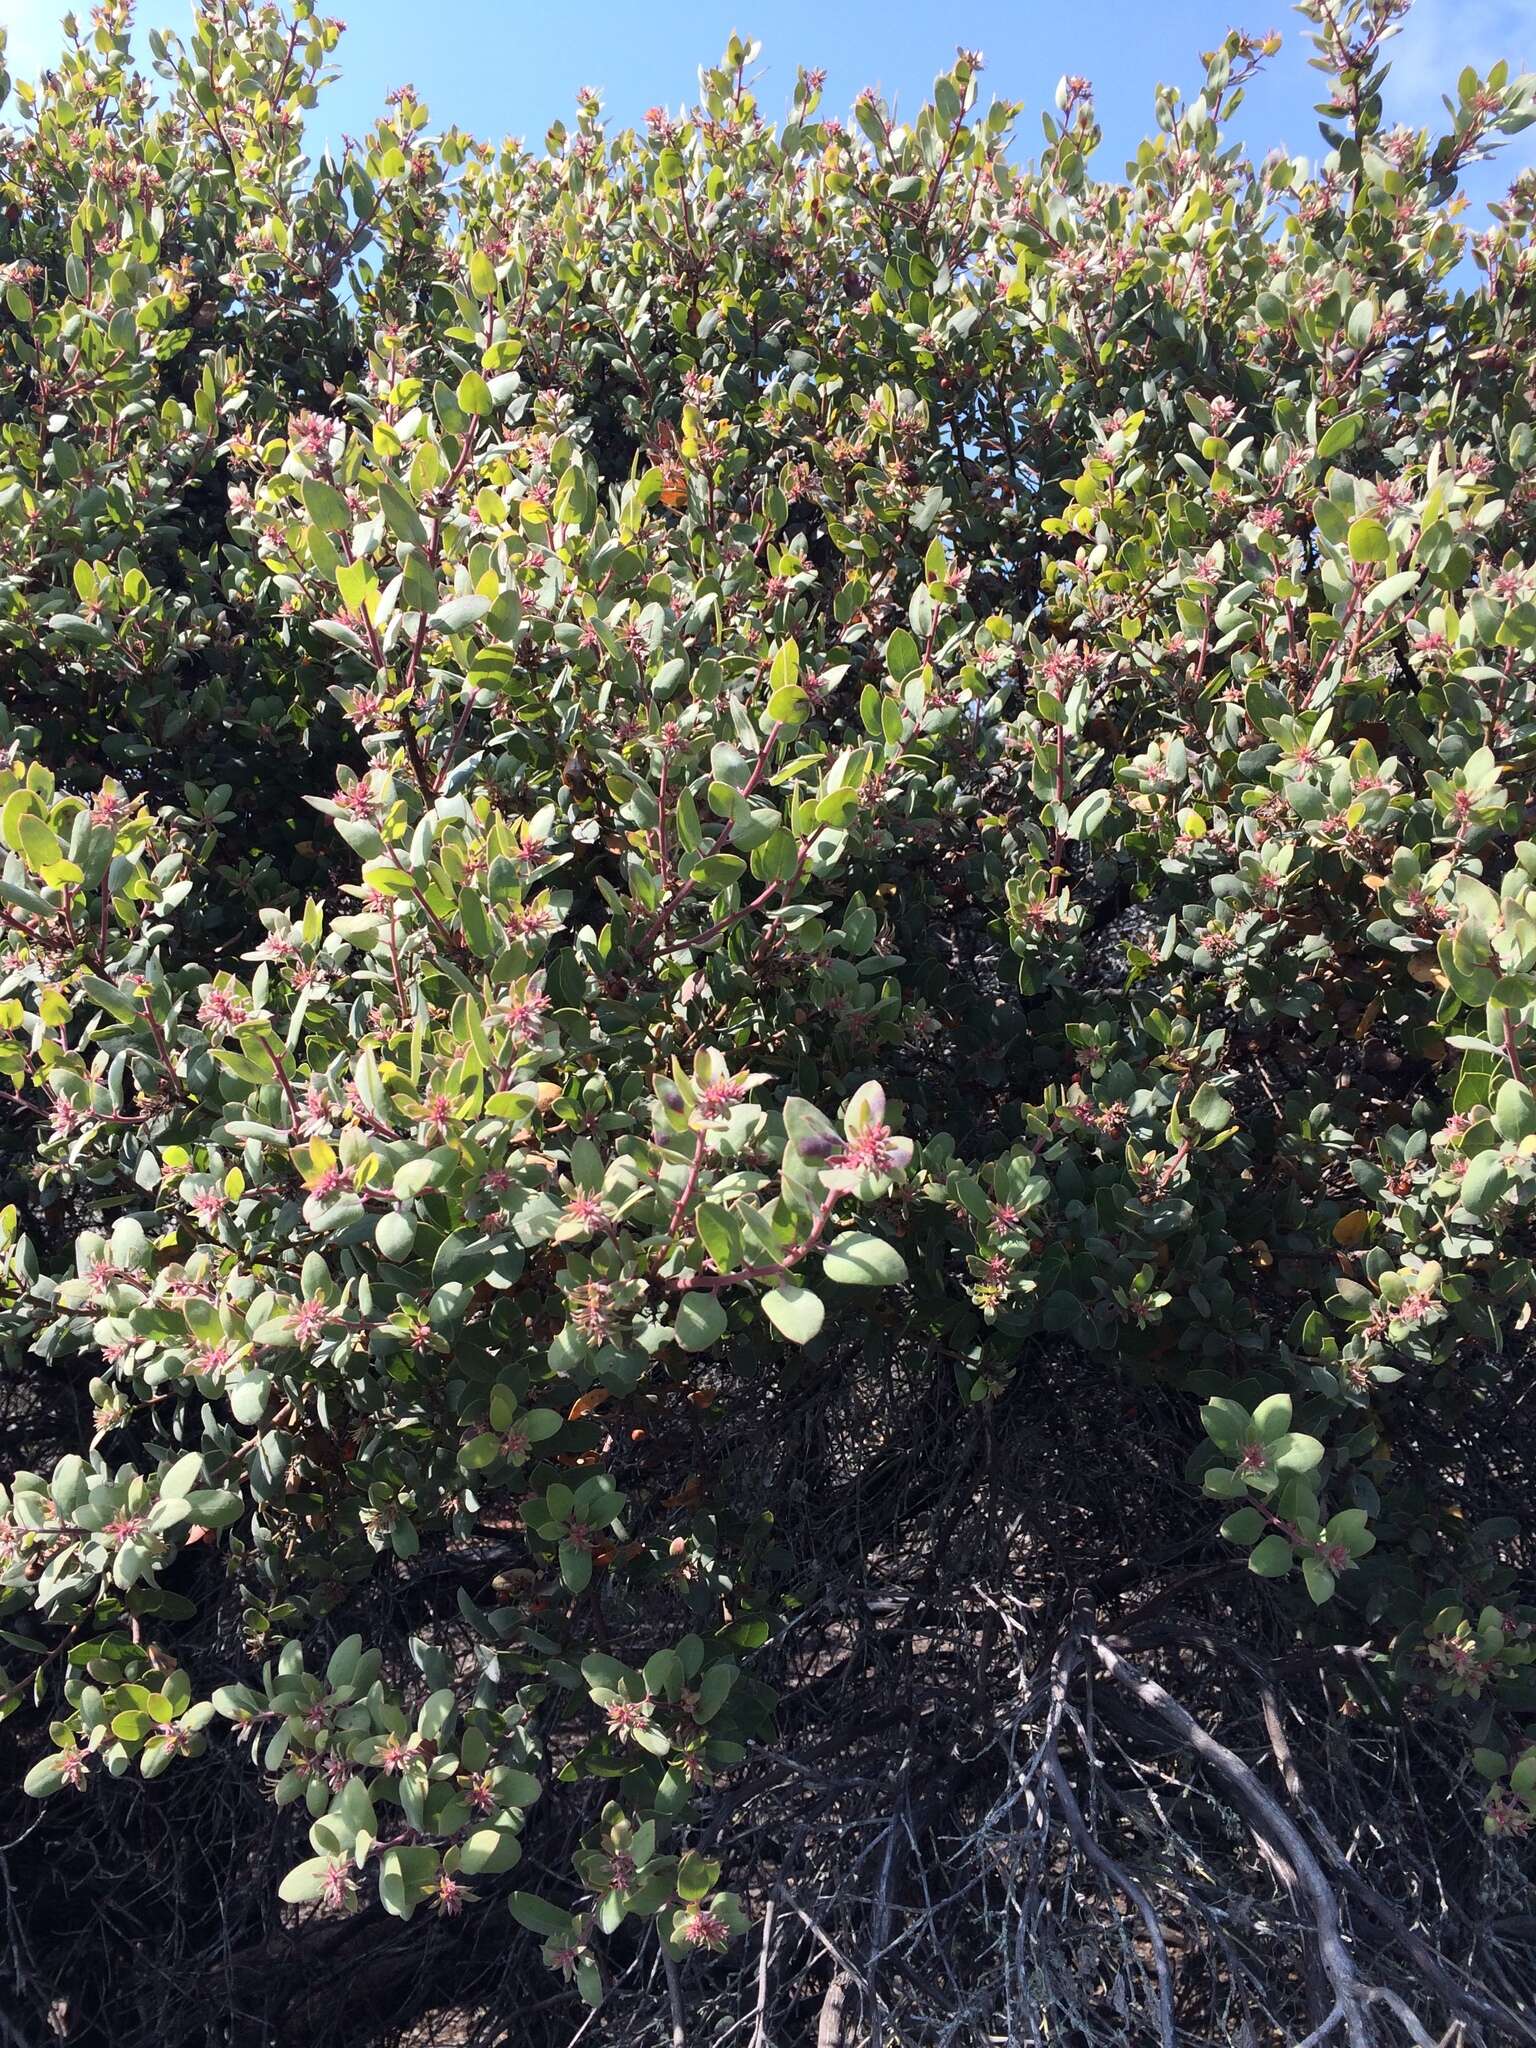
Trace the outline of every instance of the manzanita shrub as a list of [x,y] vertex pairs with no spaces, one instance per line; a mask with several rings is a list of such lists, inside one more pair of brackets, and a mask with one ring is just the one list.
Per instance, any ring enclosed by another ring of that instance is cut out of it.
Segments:
[[[711,1472],[711,1430],[739,1387],[790,1371],[855,1371],[858,1342],[925,1344],[959,1412],[1008,1404],[1043,1332],[1103,1375],[1178,1394],[1189,1458],[1165,1483],[1210,1497],[1210,1557],[1245,1557],[1301,1638],[1374,1645],[1383,1699],[1462,1728],[1490,1832],[1517,1838],[1536,1815],[1536,1609],[1520,1605],[1518,1528],[1468,1524],[1456,1501],[1468,1430],[1497,1428],[1530,1312],[1536,1165],[1536,177],[1526,172],[1473,233],[1459,174],[1536,117],[1536,80],[1465,70],[1438,133],[1388,126],[1382,100],[1397,0],[1307,4],[1323,95],[1321,160],[1245,155],[1224,127],[1271,42],[1231,34],[1116,177],[1083,79],[1063,81],[1035,160],[965,51],[911,120],[864,93],[845,126],[804,71],[776,128],[752,89],[757,45],[734,40],[691,111],[615,134],[591,94],[538,151],[439,135],[409,87],[341,161],[305,159],[302,132],[340,33],[308,5],[211,0],[136,73],[125,0],[108,0],[40,83],[13,82],[0,149],[0,653],[8,718],[0,776],[0,1059],[9,1107],[0,1332],[47,1414],[78,1419],[6,1475],[0,1526],[4,1690],[31,1794],[71,1800],[237,1743],[309,1832],[275,1886],[295,1905],[511,1912],[592,2003],[625,1922],[655,1920],[672,1961],[725,1947],[749,1923],[728,1834],[695,1839],[700,1804],[774,1724],[751,1654],[773,1638],[785,1576]],[[491,1551],[401,1657],[348,1624],[362,1588]],[[559,1801],[582,1818],[575,1865],[514,1890],[529,1830]]]

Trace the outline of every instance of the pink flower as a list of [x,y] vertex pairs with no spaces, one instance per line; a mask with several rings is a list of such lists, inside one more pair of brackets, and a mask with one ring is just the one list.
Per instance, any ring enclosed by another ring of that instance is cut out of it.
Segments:
[[203,1344],[196,1347],[192,1370],[206,1374],[215,1381],[220,1381],[226,1377],[233,1364],[232,1348],[225,1344],[211,1345]]
[[851,1138],[836,1164],[874,1173],[892,1173],[905,1170],[913,1155],[913,1144],[910,1139],[895,1136],[883,1121],[870,1124]]
[[329,1317],[329,1306],[321,1297],[315,1296],[303,1300],[294,1315],[294,1334],[299,1346],[306,1348],[316,1342],[323,1333]]
[[692,1947],[705,1948],[718,1952],[728,1945],[731,1932],[723,1919],[700,1903],[690,1906],[675,1923],[675,1933],[680,1940]]
[[697,1096],[697,1107],[704,1120],[711,1122],[722,1121],[728,1114],[730,1109],[745,1099],[746,1090],[740,1078],[732,1077],[700,1087]]
[[198,1021],[211,1032],[225,1032],[236,1029],[249,1019],[249,1009],[243,998],[232,989],[210,986],[204,993],[198,1012]]
[[622,1742],[650,1724],[650,1714],[648,1707],[642,1702],[620,1699],[609,1704],[604,1710],[609,1731]]
[[498,1020],[517,1045],[526,1045],[542,1037],[542,1017],[549,1007],[549,1000],[541,990],[530,988],[519,995],[510,997],[498,1012]]
[[588,1232],[601,1232],[607,1229],[612,1219],[600,1196],[584,1190],[575,1190],[566,1203],[563,1212],[564,1221]]

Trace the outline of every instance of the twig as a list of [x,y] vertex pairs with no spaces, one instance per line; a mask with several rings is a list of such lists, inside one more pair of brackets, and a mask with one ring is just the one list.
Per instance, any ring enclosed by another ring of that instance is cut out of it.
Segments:
[[896,1809],[889,1821],[881,1864],[876,1908],[872,1923],[868,1977],[874,1992],[870,2022],[870,2048],[884,2048],[886,2015],[883,2000],[878,1987],[878,1967],[888,1944],[891,1913],[891,1891],[897,1847],[901,1834],[900,1821],[905,1807],[907,1782],[911,1761],[910,1751],[902,1764],[898,1778]]
[[1158,2023],[1162,2048],[1175,2048],[1172,1979],[1166,1943],[1155,1909],[1143,1888],[1100,1844],[1087,1825],[1075,1795],[1062,1766],[1053,1735],[1043,1765],[1074,1841],[1097,1870],[1132,1900],[1146,1928],[1152,1948],[1158,1987]]
[[816,2048],[843,2048],[846,2030],[848,1993],[853,1989],[853,1979],[847,1974],[840,1970],[835,1972],[824,1996],[820,2010],[816,2038]]
[[1453,2010],[1494,2022],[1526,2042],[1536,2042],[1536,2026],[1509,2005],[1461,1984],[1444,1961],[1385,1897],[1350,1865],[1344,1852],[1307,1799],[1281,1718],[1280,1703],[1271,1685],[1261,1686],[1260,1697],[1267,1733],[1289,1795],[1301,1811],[1346,1888],[1360,1900],[1393,1940],[1404,1949]]
[[757,1976],[757,1987],[754,2025],[749,2048],[767,2048],[766,2011],[770,1964],[776,1912],[776,1901],[770,1899],[765,1907]]
[[672,2021],[671,2036],[671,2048],[686,2048],[686,2026],[680,1979],[676,1964],[663,1940],[661,1954],[666,1980]]
[[1418,2048],[1435,2048],[1434,2041],[1402,2000],[1364,1982],[1343,1942],[1336,1896],[1317,1859],[1295,1824],[1242,1760],[1222,1744],[1158,1684],[1127,1663],[1097,1636],[1089,1638],[1106,1672],[1131,1693],[1230,1785],[1240,1804],[1246,1809],[1257,1836],[1264,1836],[1285,1859],[1294,1875],[1294,1888],[1304,1895],[1315,1926],[1321,1962],[1341,2011],[1351,2048],[1370,2048],[1365,2012],[1377,1999],[1389,2005]]

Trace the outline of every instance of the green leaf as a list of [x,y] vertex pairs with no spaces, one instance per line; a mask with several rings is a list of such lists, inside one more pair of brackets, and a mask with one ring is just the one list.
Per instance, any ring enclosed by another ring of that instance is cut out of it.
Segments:
[[508,1901],[509,1909],[513,1917],[524,1927],[544,1938],[568,1933],[572,1925],[571,1915],[535,1894],[519,1891],[513,1893]]
[[448,633],[458,632],[484,618],[491,609],[491,600],[483,596],[470,593],[448,598],[432,612],[433,625]]
[[511,1827],[483,1827],[475,1830],[461,1843],[459,1854],[459,1869],[466,1876],[498,1874],[513,1868],[521,1858],[521,1843]]
[[65,1782],[66,1758],[63,1752],[49,1754],[32,1766],[23,1779],[23,1791],[30,1797],[45,1798],[62,1788]]
[[1251,1425],[1251,1418],[1247,1409],[1224,1396],[1214,1396],[1201,1409],[1201,1422],[1207,1433],[1219,1448],[1230,1451],[1236,1449],[1246,1437]]
[[676,1889],[680,1897],[689,1900],[702,1900],[713,1890],[718,1881],[721,1867],[717,1861],[706,1858],[691,1848],[680,1858],[676,1880]]
[[1075,841],[1091,839],[1097,834],[1109,814],[1113,801],[1112,792],[1107,789],[1099,789],[1087,793],[1072,811],[1065,826],[1065,837]]
[[226,1392],[229,1400],[231,1413],[238,1422],[248,1426],[260,1422],[265,1413],[271,1386],[271,1375],[263,1371],[247,1371],[226,1383]]
[[565,1539],[557,1546],[561,1580],[570,1592],[580,1593],[590,1584],[593,1570],[592,1557],[587,1547]]
[[1334,1593],[1336,1582],[1333,1572],[1317,1558],[1305,1557],[1302,1562],[1302,1571],[1307,1590],[1315,1605],[1324,1604]]
[[350,1685],[364,1649],[361,1634],[353,1633],[342,1639],[332,1651],[326,1666],[326,1681],[329,1686],[339,1689]]
[[867,1233],[853,1231],[835,1239],[825,1252],[823,1269],[828,1279],[843,1285],[874,1287],[902,1285],[909,1277],[904,1260],[895,1247]]
[[202,1476],[203,1459],[201,1452],[187,1452],[161,1472],[158,1492],[161,1499],[183,1499],[198,1486]]
[[459,382],[456,393],[457,404],[464,413],[480,419],[490,419],[494,413],[494,401],[486,380],[476,371],[465,371]]
[[426,526],[413,502],[391,478],[381,477],[378,484],[379,498],[390,530],[399,539],[421,548],[426,546],[428,537]]
[[709,1667],[699,1680],[693,1714],[694,1720],[701,1725],[707,1725],[718,1713],[733,1689],[737,1678],[737,1667],[727,1662],[717,1662]]
[[724,1336],[728,1327],[728,1314],[714,1293],[706,1291],[692,1291],[683,1296],[674,1315],[674,1330],[678,1342],[685,1351],[694,1352],[706,1350]]
[[759,1304],[762,1312],[787,1341],[799,1345],[809,1343],[821,1330],[825,1314],[824,1305],[816,1294],[803,1287],[785,1283],[764,1295]]
[[722,1274],[731,1272],[742,1261],[743,1249],[740,1225],[732,1212],[724,1207],[706,1202],[699,1205],[694,1215],[694,1227],[716,1270]]
[[432,1693],[423,1705],[418,1716],[418,1731],[425,1740],[439,1741],[450,1725],[456,1711],[456,1698],[452,1688],[443,1687]]
[[278,1895],[284,1902],[296,1904],[310,1902],[320,1897],[325,1889],[332,1857],[318,1856],[306,1860],[288,1871],[279,1883]]
[[316,478],[306,478],[301,485],[301,494],[309,519],[328,534],[350,530],[353,523],[352,514],[345,498],[341,492],[328,483]]
[[1317,453],[1320,459],[1327,459],[1343,452],[1353,445],[1358,438],[1364,423],[1364,415],[1360,413],[1344,414],[1330,423],[1317,443]]
[[1391,546],[1386,530],[1379,520],[1367,515],[1356,518],[1348,529],[1348,549],[1352,560],[1357,563],[1383,563],[1391,557]]
[[886,649],[886,661],[890,673],[897,682],[903,681],[920,667],[922,658],[916,639],[904,628],[897,628],[890,636]]
[[1202,1082],[1188,1104],[1189,1114],[1201,1129],[1212,1132],[1225,1128],[1232,1120],[1233,1114],[1230,1104],[1210,1082]]
[[1277,1471],[1293,1474],[1305,1473],[1315,1468],[1324,1456],[1324,1445],[1314,1436],[1293,1432],[1277,1438],[1271,1446]]
[[131,999],[113,984],[91,974],[83,973],[77,977],[77,985],[97,1006],[121,1022],[135,1022],[140,1014]]
[[1289,1431],[1292,1415],[1292,1401],[1289,1395],[1282,1392],[1268,1397],[1260,1402],[1253,1415],[1253,1424],[1261,1440],[1267,1443],[1274,1441]]
[[379,1217],[374,1234],[376,1245],[382,1257],[396,1263],[408,1258],[414,1246],[416,1231],[415,1224],[409,1217],[398,1211],[387,1211]]
[[653,1697],[675,1699],[680,1691],[684,1680],[682,1663],[676,1652],[670,1649],[663,1649],[656,1652],[647,1660],[642,1674],[646,1692]]
[[1289,1573],[1293,1560],[1293,1548],[1289,1541],[1279,1533],[1269,1533],[1256,1544],[1249,1556],[1249,1569],[1259,1576],[1278,1577]]
[[1253,1545],[1265,1532],[1264,1518],[1253,1506],[1245,1506],[1226,1518],[1221,1525],[1221,1533],[1227,1540],[1244,1545]]
[[1458,1197],[1461,1208],[1474,1217],[1483,1217],[1493,1209],[1509,1188],[1511,1178],[1497,1150],[1491,1149],[1477,1154],[1472,1160],[1461,1183]]
[[800,674],[800,652],[798,643],[788,639],[776,648],[770,667],[769,682],[771,696],[797,686]]
[[1367,1528],[1368,1512],[1361,1509],[1347,1509],[1334,1514],[1329,1520],[1323,1532],[1324,1539],[1328,1544],[1343,1543],[1353,1557],[1363,1556],[1375,1547],[1375,1537]]
[[793,727],[803,723],[810,711],[810,700],[804,689],[795,684],[788,684],[772,691],[766,707],[769,718],[779,724]]
[[371,1794],[366,1780],[359,1776],[350,1777],[329,1809],[329,1815],[345,1828],[350,1836],[365,1835],[372,1837],[378,1833],[378,1824]]
[[1406,596],[1419,583],[1419,571],[1412,569],[1406,569],[1391,574],[1372,587],[1366,599],[1366,614],[1374,618]]
[[62,858],[63,847],[53,828],[33,812],[23,810],[15,819],[15,831],[20,850],[32,871],[40,873],[54,866]]
[[435,1848],[423,1845],[404,1845],[386,1850],[381,1857],[378,1885],[380,1901],[387,1912],[402,1919],[408,1919],[416,1907],[428,1896],[440,1866],[439,1853]]

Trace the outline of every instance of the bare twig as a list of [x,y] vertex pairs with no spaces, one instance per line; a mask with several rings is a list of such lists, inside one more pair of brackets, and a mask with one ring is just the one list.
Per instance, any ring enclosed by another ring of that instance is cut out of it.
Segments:
[[663,1941],[661,1954],[666,1980],[671,2018],[671,2048],[686,2048],[686,2018],[679,1973],[675,1962]]
[[1431,2037],[1400,1997],[1363,1981],[1342,1939],[1337,1898],[1318,1861],[1294,1823],[1246,1765],[1153,1680],[1126,1663],[1114,1650],[1095,1636],[1092,1644],[1106,1672],[1124,1687],[1226,1781],[1253,1824],[1286,1859],[1313,1918],[1322,1965],[1339,2003],[1351,2048],[1370,2048],[1365,2014],[1373,2001],[1387,2003],[1419,2048],[1435,2048]]

